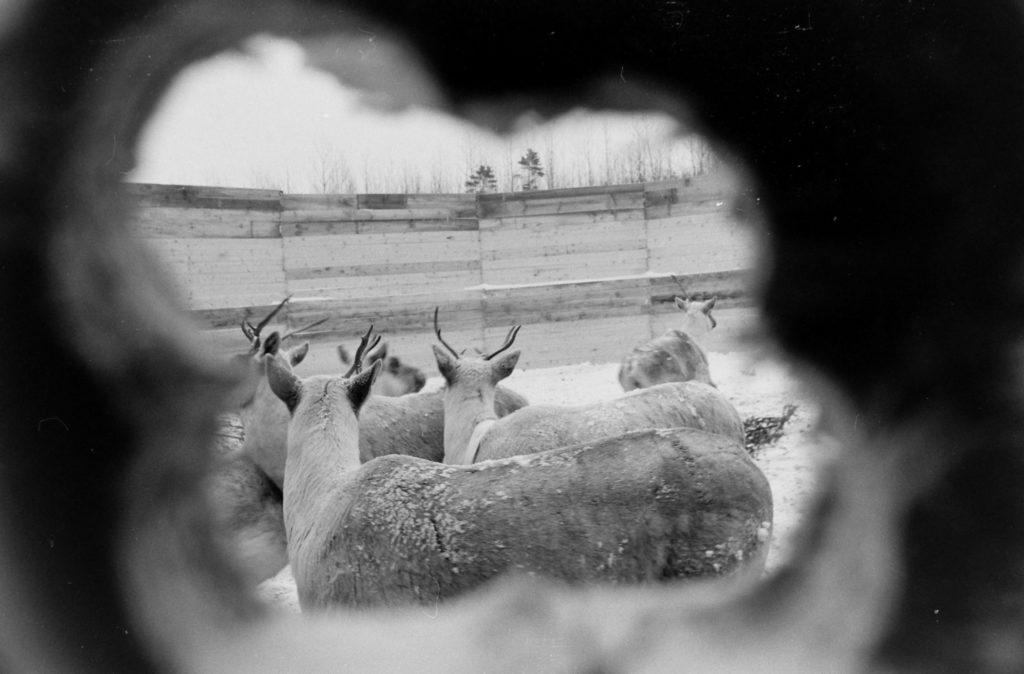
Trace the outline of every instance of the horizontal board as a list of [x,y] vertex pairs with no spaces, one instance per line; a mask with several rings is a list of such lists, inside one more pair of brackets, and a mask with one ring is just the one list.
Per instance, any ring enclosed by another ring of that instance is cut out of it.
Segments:
[[438,261],[383,264],[348,265],[333,267],[313,267],[287,270],[286,277],[290,280],[301,280],[336,277],[353,278],[351,277],[382,276],[440,273],[456,271],[463,272],[480,272],[480,260],[472,259],[470,260],[442,260]]
[[484,260],[481,267],[486,283],[497,282],[488,280],[491,275],[510,275],[521,274],[524,279],[532,276],[560,271],[566,272],[564,276],[558,277],[562,280],[610,277],[644,273],[647,268],[647,253],[642,249],[619,251],[584,253],[494,260]]
[[668,205],[732,199],[736,193],[738,185],[732,178],[723,174],[690,177],[676,180],[645,184],[644,189],[646,207],[655,207]]
[[359,221],[414,221],[423,220],[428,221],[439,220],[443,221],[457,219],[452,217],[451,209],[441,208],[415,208],[389,209],[345,208],[334,209],[288,210],[280,213],[280,219],[283,224],[302,223],[321,223]]
[[668,269],[677,269],[684,273],[711,273],[721,271],[725,271],[739,267],[749,267],[750,257],[745,251],[700,251],[690,254],[658,255],[652,254],[650,260],[650,267],[655,271],[660,271]]
[[596,223],[629,223],[619,225],[625,227],[636,227],[643,224],[644,219],[643,210],[629,209],[613,212],[577,213],[554,215],[548,214],[544,215],[491,218],[480,218],[479,225],[482,236],[484,232],[519,231],[533,231],[540,232],[556,230],[561,227],[586,226]]
[[428,232],[386,233],[367,233],[345,236],[323,235],[312,235],[297,237],[290,237],[283,239],[284,250],[289,251],[315,250],[327,247],[339,250],[348,248],[357,249],[378,246],[410,246],[433,245],[451,246],[455,245],[478,246],[479,238],[478,232],[444,231]]
[[637,186],[635,190],[621,191],[592,191],[588,189],[552,193],[545,191],[510,193],[495,195],[482,195],[478,203],[479,214],[483,217],[576,213],[640,209],[644,206],[644,194],[641,186]]
[[638,241],[636,237],[596,237],[589,239],[579,237],[572,241],[540,239],[531,245],[525,243],[515,246],[481,246],[480,258],[484,263],[495,262],[505,262],[537,258],[562,258],[603,253],[641,253],[646,256],[646,249],[642,240]]
[[179,237],[184,238],[229,237],[234,238],[279,237],[278,213],[248,210],[196,208],[160,207],[149,206],[137,209],[133,214],[130,223],[130,230],[139,237],[150,238]]
[[279,211],[281,207],[282,192],[278,190],[270,190],[205,186],[164,185],[156,184],[124,183],[122,187],[126,196],[139,205],[172,206],[186,208],[240,209]]
[[281,206],[284,213],[291,211],[353,209],[357,208],[357,195],[353,194],[284,194],[281,199]]
[[362,194],[358,195],[358,207],[366,209],[377,209],[406,208],[408,203],[408,195],[404,193],[384,193],[380,194]]
[[424,244],[420,246],[405,246],[397,249],[385,247],[343,248],[326,248],[319,250],[288,250],[285,254],[284,265],[290,277],[297,277],[310,269],[324,269],[333,268],[339,271],[337,275],[344,276],[346,268],[364,265],[411,264],[424,261],[458,263],[465,268],[479,269],[481,264],[476,248],[468,249],[452,246],[450,251],[443,246]]
[[692,299],[704,299],[714,295],[720,298],[736,298],[750,295],[753,282],[753,273],[745,268],[719,272],[687,275],[677,275],[678,283],[669,276],[650,278],[650,292],[653,303],[670,302],[676,295],[684,295]]
[[430,208],[447,209],[453,217],[468,217],[475,218],[477,214],[476,196],[472,194],[409,194],[407,200],[407,206],[411,209],[426,209]]
[[361,297],[372,298],[378,303],[383,298],[420,294],[426,286],[436,292],[452,293],[461,291],[478,284],[479,277],[455,273],[446,274],[420,275],[413,274],[387,277],[355,277],[346,279],[289,281],[287,287],[289,292],[306,296],[345,300],[357,299]]
[[647,275],[633,275],[616,278],[575,280],[548,284],[496,286],[486,286],[482,289],[485,297],[489,298],[516,297],[530,298],[545,295],[560,295],[603,294],[611,292],[634,292],[641,291],[651,288],[652,281],[661,282],[660,277],[651,277]]

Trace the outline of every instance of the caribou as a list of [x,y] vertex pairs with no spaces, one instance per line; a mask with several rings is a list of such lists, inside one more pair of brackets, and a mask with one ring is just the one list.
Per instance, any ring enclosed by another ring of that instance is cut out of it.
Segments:
[[[267,360],[268,382],[290,411],[284,502],[289,557],[303,611],[341,605],[351,607],[434,603],[466,592],[508,571],[537,574],[572,582],[654,582],[683,578],[756,576],[763,568],[773,522],[770,486],[740,444],[728,438],[689,429],[655,430],[475,466],[455,467],[394,454],[360,464],[357,413],[367,398],[381,362],[355,375],[299,378],[278,355]],[[360,352],[352,364],[358,371]]]
[[[425,386],[426,378],[422,370],[404,363],[398,356],[388,356],[388,343],[381,343],[379,347],[366,357],[366,361],[368,365],[379,359],[383,365],[374,383],[372,393],[377,396],[397,397],[410,393],[418,392]],[[337,350],[340,362],[349,367],[352,362],[347,350],[343,345],[338,345]]]
[[675,306],[683,312],[682,325],[634,348],[622,361],[617,377],[625,392],[674,381],[698,381],[713,386],[709,370],[708,360],[704,348],[704,341],[708,333],[718,325],[711,313],[717,298],[713,296],[705,301],[690,300],[678,296],[674,298]]
[[499,419],[494,405],[496,384],[511,375],[520,356],[520,350],[509,351],[521,326],[511,328],[502,344],[494,351],[474,357],[461,354],[443,339],[438,321],[438,312],[435,308],[434,326],[437,339],[444,348],[433,346],[438,366],[447,384],[444,402],[444,463],[462,464],[528,454],[651,428],[688,427],[722,435],[743,444],[745,436],[742,420],[733,405],[716,388],[697,382],[680,382],[664,384],[632,392],[615,399],[579,406],[531,405]]
[[288,563],[282,507],[283,466],[278,464],[277,457],[284,452],[284,429],[266,423],[267,399],[272,395],[267,388],[265,377],[259,376],[267,356],[280,353],[283,359],[293,367],[303,361],[309,350],[308,342],[289,350],[283,349],[282,344],[288,338],[317,326],[324,321],[317,321],[282,335],[275,330],[263,341],[261,332],[291,298],[287,297],[255,326],[243,319],[241,326],[249,345],[248,352],[232,360],[243,369],[243,382],[232,394],[232,402],[238,405],[242,442],[221,442],[215,449],[215,462],[208,480],[210,495],[222,544],[238,557],[249,585],[255,585],[279,573]]

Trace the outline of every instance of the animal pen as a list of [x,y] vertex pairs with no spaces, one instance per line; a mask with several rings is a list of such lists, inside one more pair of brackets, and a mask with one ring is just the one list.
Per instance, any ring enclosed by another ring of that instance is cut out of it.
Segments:
[[243,319],[265,316],[284,296],[293,296],[277,318],[290,329],[323,318],[327,320],[304,338],[312,341],[311,364],[336,366],[334,345],[353,342],[371,322],[406,359],[432,371],[433,309],[439,307],[444,334],[459,347],[488,348],[500,342],[512,324],[521,324],[522,368],[617,360],[631,347],[674,326],[679,317],[672,298],[683,293],[698,297],[717,295],[718,329],[711,334],[710,349],[735,348],[753,312],[748,270],[754,265],[756,231],[734,215],[731,186],[715,175],[667,182],[494,194],[367,194],[297,195],[268,190],[137,184],[125,185],[138,207],[132,226],[172,271],[181,298],[217,351],[237,351],[244,345],[238,326]]

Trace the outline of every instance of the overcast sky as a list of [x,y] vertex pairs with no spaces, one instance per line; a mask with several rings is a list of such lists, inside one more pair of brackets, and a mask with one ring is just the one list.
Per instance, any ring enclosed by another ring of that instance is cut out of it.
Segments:
[[315,192],[324,186],[328,171],[341,185],[330,191],[410,191],[401,188],[416,183],[420,191],[459,191],[471,168],[483,163],[493,165],[505,190],[510,183],[509,170],[530,146],[540,154],[543,162],[556,161],[557,188],[605,169],[605,159],[622,153],[637,152],[639,142],[653,143],[664,164],[677,172],[688,173],[691,163],[688,142],[668,140],[675,126],[664,116],[577,113],[541,126],[531,125],[516,136],[506,139],[433,111],[415,109],[400,113],[384,113],[367,105],[358,92],[340,85],[333,76],[306,66],[306,57],[300,45],[282,39],[265,37],[253,39],[244,51],[223,54],[190,67],[179,76],[144,131],[138,150],[139,165],[128,179],[139,182],[273,188],[293,192]]

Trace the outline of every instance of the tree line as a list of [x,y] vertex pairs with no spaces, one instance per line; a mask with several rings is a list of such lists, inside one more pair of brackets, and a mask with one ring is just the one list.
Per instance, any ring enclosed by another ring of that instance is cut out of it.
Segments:
[[527,147],[517,151],[510,143],[503,152],[485,151],[468,136],[460,154],[457,148],[444,148],[426,168],[395,157],[348,156],[326,142],[311,156],[309,168],[305,175],[272,175],[253,172],[246,186],[282,190],[286,192],[341,193],[466,193],[510,192],[648,182],[715,173],[721,164],[706,139],[694,134],[668,143],[641,119],[636,124],[629,143],[615,145],[607,136],[590,139],[583,147],[568,147],[552,136],[545,137],[538,147]]

